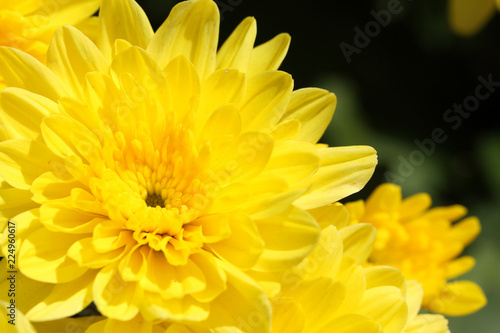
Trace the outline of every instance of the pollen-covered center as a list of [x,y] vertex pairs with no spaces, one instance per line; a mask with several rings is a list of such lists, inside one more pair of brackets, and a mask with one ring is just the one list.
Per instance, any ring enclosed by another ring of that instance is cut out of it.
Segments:
[[148,193],[146,199],[146,204],[150,207],[154,207],[158,206],[164,209],[165,205],[166,198],[163,198],[162,196],[155,193]]
[[189,225],[206,209],[207,195],[201,179],[202,167],[190,131],[180,126],[169,130],[164,130],[158,135],[152,135],[150,128],[134,129],[133,133],[115,132],[104,141],[103,157],[107,167],[95,186],[102,198],[103,206],[112,220],[120,222],[128,229],[134,231],[138,242],[151,243],[151,237],[156,238],[155,242],[160,242],[165,238],[186,239],[193,227]]

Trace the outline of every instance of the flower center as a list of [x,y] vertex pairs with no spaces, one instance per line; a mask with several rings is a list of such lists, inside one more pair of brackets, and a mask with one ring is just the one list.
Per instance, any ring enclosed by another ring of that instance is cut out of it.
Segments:
[[111,219],[119,222],[129,230],[179,238],[186,226],[197,218],[206,207],[207,198],[205,187],[200,178],[201,167],[188,130],[171,131],[168,135],[153,138],[147,130],[138,129],[132,137],[119,132],[104,140],[102,158],[106,164],[99,178],[95,180],[95,189]]
[[162,196],[155,193],[151,194],[148,194],[145,201],[146,201],[146,204],[150,207],[154,207],[158,206],[162,208],[166,207],[165,206],[165,201],[162,197]]

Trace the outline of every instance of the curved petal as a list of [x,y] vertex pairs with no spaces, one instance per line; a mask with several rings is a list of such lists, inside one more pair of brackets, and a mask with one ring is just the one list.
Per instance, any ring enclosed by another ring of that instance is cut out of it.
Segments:
[[52,166],[54,162],[60,162],[60,159],[56,156],[44,145],[36,141],[23,139],[21,140],[11,140],[0,142],[0,176],[11,185],[20,189],[29,189],[34,180],[39,176],[45,172],[52,171]]
[[290,100],[282,119],[281,118],[280,123],[287,120],[296,119],[300,121],[301,125],[300,129],[294,140],[316,143],[321,137],[328,126],[333,116],[336,107],[337,99],[334,94],[322,89],[314,88],[304,88],[292,92]]
[[242,72],[246,72],[247,69],[250,62],[257,31],[256,20],[252,17],[248,17],[243,20],[224,43],[217,53],[217,69],[226,68],[234,68]]
[[252,76],[265,71],[272,70],[277,70],[280,66],[285,57],[289,47],[291,39],[290,35],[283,33],[278,35],[269,41],[254,48],[249,66],[247,71],[248,75]]
[[269,71],[261,73],[249,78],[245,95],[240,107],[242,120],[243,129],[247,131],[253,131],[257,130],[265,132],[271,132],[274,127],[280,120],[290,99],[293,87],[293,81],[290,75],[284,72],[276,71]]
[[71,316],[81,311],[92,302],[92,288],[93,280],[96,274],[96,271],[90,271],[77,279],[67,283],[55,285],[48,296],[44,300],[33,307],[26,315],[30,321],[43,321],[59,319]]
[[372,175],[377,161],[376,152],[373,148],[366,146],[352,146],[348,147],[323,148],[318,149],[321,157],[321,168],[301,186],[312,186],[307,193],[296,201],[295,204],[304,209],[310,209],[322,206],[339,200],[358,191],[365,185]]
[[61,82],[57,76],[33,57],[23,52],[13,48],[4,47],[0,47],[0,72],[8,86],[22,88],[32,92],[43,96],[56,102],[62,96],[66,94],[65,90]]
[[88,269],[84,267],[80,267],[76,262],[67,256],[67,250],[82,236],[52,232],[42,227],[30,234],[23,242],[19,252],[19,268],[25,275],[33,279],[50,283],[63,283],[75,280],[86,272]]
[[0,105],[1,103],[0,113],[2,121],[2,125],[6,128],[11,130],[8,136],[1,139],[23,139],[38,140],[41,136],[41,131],[40,126],[44,117],[52,113],[57,113],[57,103],[45,97],[28,91],[23,89],[15,88],[7,88],[2,91],[0,95]]
[[98,39],[98,45],[100,50],[107,59],[111,59],[112,48],[116,39],[123,39],[129,42],[133,45],[146,49],[146,48],[154,33],[152,28],[146,15],[140,6],[135,1],[129,0],[108,0],[102,2],[99,16],[100,28],[100,33]]
[[72,94],[75,98],[82,99],[84,98],[85,77],[88,72],[98,71],[107,72],[108,66],[107,61],[97,47],[85,35],[75,28],[70,26],[64,26],[56,31],[47,52],[47,67],[53,71],[62,81],[64,85]]
[[174,7],[170,13],[167,19],[157,31],[148,46],[147,50],[157,61],[161,68],[167,65],[171,60],[180,55],[186,56],[193,64],[202,80],[215,70],[216,58],[216,50],[218,41],[219,25],[219,12],[215,2],[208,0],[199,0],[182,2]]

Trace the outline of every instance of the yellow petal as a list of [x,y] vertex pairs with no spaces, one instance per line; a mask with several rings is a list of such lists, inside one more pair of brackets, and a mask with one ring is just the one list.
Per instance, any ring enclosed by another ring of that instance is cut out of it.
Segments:
[[250,278],[242,272],[221,261],[221,265],[227,273],[228,279],[228,289],[217,298],[217,302],[212,302],[210,310],[210,315],[205,324],[209,327],[215,327],[217,332],[234,332],[232,331],[241,332],[268,333],[271,328],[271,306],[268,298],[260,287]]
[[340,230],[343,238],[344,251],[344,255],[356,260],[358,264],[363,264],[367,259],[372,252],[374,243],[376,238],[376,229],[372,226],[374,225],[361,223],[346,227]]
[[408,324],[403,333],[450,333],[448,326],[448,320],[444,317],[440,315],[425,314],[421,314],[414,319],[410,322]]
[[76,318],[68,318],[60,319],[55,321],[43,322],[38,322],[33,324],[39,333],[48,332],[64,332],[68,330],[76,332],[82,332],[89,333],[91,332],[86,330],[92,325],[97,322],[101,321],[105,318],[95,315],[97,316],[88,316]]
[[83,157],[89,160],[92,155],[97,153],[102,150],[100,143],[95,134],[91,132],[84,126],[66,116],[60,115],[51,115],[43,119],[42,126],[42,131],[44,139],[47,145],[53,152],[61,157],[66,158],[70,156],[74,156]]
[[228,183],[238,180],[242,181],[250,179],[262,171],[268,162],[274,145],[272,137],[266,134],[257,132],[248,132],[242,134],[234,139],[214,148],[211,152],[212,154],[209,169],[212,173],[213,177],[212,181],[214,187],[219,188]]
[[77,279],[67,283],[55,285],[48,297],[46,298],[31,309],[26,315],[30,321],[43,321],[59,319],[72,316],[81,311],[92,302],[92,285],[95,275],[95,271],[90,271]]
[[334,316],[341,307],[345,297],[347,297],[344,284],[338,281],[334,281],[333,279],[323,277],[303,282],[296,291],[292,292],[291,295],[295,300],[301,304],[307,314],[306,321],[306,332],[316,331],[325,321]]
[[384,333],[392,333],[401,332],[406,323],[408,315],[408,309],[404,298],[398,288],[390,286],[384,286],[368,289],[366,290],[361,305],[358,312],[369,317],[370,317],[382,327]]
[[[246,90],[247,81],[244,74],[234,69],[220,69],[211,74],[203,83],[201,87],[201,91],[200,102],[198,111],[195,131],[198,133],[205,123],[211,116],[213,112],[223,107],[227,104],[233,104],[238,105],[242,100]],[[241,124],[239,126],[241,129]]]
[[36,141],[24,140],[9,140],[0,143],[0,176],[11,185],[20,189],[29,189],[33,181],[40,175],[48,171],[52,171],[51,163],[61,161],[53,153],[48,150],[46,146]]
[[404,296],[406,293],[406,285],[405,280],[402,274],[398,269],[388,266],[372,266],[364,269],[366,280],[366,288],[368,289],[383,286],[393,286],[399,289]]
[[310,333],[318,333],[330,331],[334,330],[337,333],[350,333],[354,332],[373,333],[382,333],[383,331],[381,327],[372,319],[368,317],[358,314],[351,313],[337,317],[323,325],[324,326],[317,329],[317,330]]
[[74,233],[76,234],[91,233],[97,225],[104,220],[104,216],[92,213],[82,211],[82,210],[70,207],[67,202],[63,201],[58,202],[50,202],[41,206],[40,211],[40,219],[41,221],[47,229],[55,232]]
[[64,26],[56,31],[47,52],[47,67],[53,71],[62,81],[64,85],[75,98],[82,99],[85,82],[86,73],[96,71],[107,72],[108,65],[104,57],[97,47],[82,33],[75,28],[70,26]]
[[110,0],[103,1],[100,10],[99,18],[100,26],[100,34],[98,40],[98,47],[107,59],[111,59],[112,47],[116,39],[123,39],[129,42],[133,45],[145,49],[153,35],[153,30],[146,15],[142,9],[135,1],[129,0]]
[[304,209],[310,209],[332,203],[360,190],[367,182],[373,173],[377,161],[376,152],[373,148],[366,146],[351,146],[348,147],[322,148],[318,149],[321,157],[321,167],[313,176],[308,179],[306,184],[310,184],[311,188],[307,193],[294,203]]
[[139,311],[139,306],[143,298],[144,290],[137,286],[136,282],[127,282],[122,279],[115,265],[108,265],[99,272],[94,280],[93,293],[94,302],[101,313],[105,316],[110,318],[114,318],[126,321],[131,319],[137,315]]
[[210,248],[222,258],[225,260],[242,269],[248,269],[254,266],[264,249],[264,243],[258,229],[255,224],[248,216],[243,214],[233,213],[232,217],[229,221],[229,227],[231,231],[231,237],[222,240],[216,243],[210,244]]
[[22,88],[34,93],[41,95],[56,102],[62,96],[66,94],[65,90],[59,79],[56,75],[34,58],[27,54],[16,49],[4,47],[0,47],[0,72],[8,86]]
[[299,133],[293,138],[296,140],[316,143],[321,137],[328,126],[333,116],[337,104],[337,100],[335,95],[324,90],[316,88],[306,88],[297,90],[292,93],[291,98],[284,115],[280,122],[290,119],[296,119],[300,121],[301,125]]
[[196,301],[190,296],[185,296],[181,298],[175,298],[166,300],[161,298],[157,293],[147,293],[144,297],[144,303],[141,313],[146,320],[151,320],[162,319],[172,321],[178,321],[197,322],[205,320],[209,314],[209,304]]
[[485,306],[487,302],[486,298],[481,288],[476,283],[469,281],[457,281],[455,282],[448,283],[444,289],[438,297],[431,301],[428,307],[431,311],[438,312],[450,316],[461,316],[473,313]]
[[19,268],[25,275],[36,280],[51,283],[63,283],[75,280],[86,272],[87,268],[81,267],[74,261],[68,257],[66,254],[71,245],[78,240],[82,236],[78,235],[64,234],[52,232],[42,227],[30,234],[24,241],[19,251]]
[[234,68],[242,72],[246,71],[250,62],[257,31],[256,20],[252,17],[248,17],[243,20],[224,43],[217,53],[217,63],[216,65],[217,69],[226,68]]
[[[341,234],[336,229],[334,226],[327,226],[321,233],[319,242],[312,252],[300,263],[292,269],[293,274],[300,278],[302,280],[310,280],[322,277],[328,277],[334,279],[336,279],[339,268],[341,264],[343,250]],[[292,285],[290,288],[294,288]]]
[[264,171],[267,171],[280,174],[291,184],[299,183],[308,177],[320,167],[320,157],[314,145],[306,142],[294,141],[289,140],[285,141],[276,141],[274,150]]
[[100,268],[113,262],[119,259],[123,253],[123,249],[116,249],[116,250],[104,253],[100,253],[96,252],[92,245],[92,238],[84,238],[74,243],[69,249],[68,252],[68,257],[69,257],[77,262],[82,266],[94,269]]
[[50,171],[43,174],[34,180],[30,190],[33,194],[33,201],[41,204],[53,200],[61,199],[70,196],[72,188],[77,188],[82,185],[71,176],[63,164],[59,164],[54,163],[54,167],[55,171]]
[[496,8],[495,0],[478,0],[474,1],[466,0],[449,0],[449,18],[450,24],[455,33],[464,36],[469,36],[473,35],[483,28],[483,27],[490,19],[494,15]]
[[481,226],[479,220],[475,217],[469,217],[453,225],[450,233],[449,234],[450,239],[461,242],[462,244],[467,245],[474,240],[481,231]]
[[43,0],[40,6],[41,1],[38,1],[39,5],[39,9],[32,14],[37,15],[42,15],[47,16],[52,25],[59,26],[65,24],[76,24],[84,18],[88,17],[97,12],[101,0],[80,0],[76,2],[72,1],[66,2],[57,2],[57,4],[49,0]]
[[206,281],[206,288],[201,291],[192,293],[193,298],[200,302],[210,302],[220,295],[223,291],[227,289],[227,276],[217,260],[212,255],[205,252],[199,252],[201,253],[192,254],[190,258],[200,269],[204,273]]
[[290,75],[284,72],[276,71],[269,71],[254,76],[249,79],[245,96],[240,106],[243,128],[249,131],[257,130],[267,132],[271,131],[281,118],[289,101],[293,86],[293,81]]
[[475,265],[475,260],[473,257],[469,256],[464,256],[459,258],[458,258],[448,263],[447,263],[446,267],[445,274],[446,279],[452,279],[456,277],[466,273],[472,269]]
[[328,226],[333,225],[338,229],[342,229],[347,225],[349,218],[349,212],[346,207],[340,203],[334,203],[329,205],[321,207],[316,208],[308,211],[316,220],[322,230],[326,229]]
[[57,113],[57,104],[49,99],[22,89],[14,88],[3,89],[0,95],[0,101],[1,105],[0,112],[2,119],[2,125],[8,129],[12,129],[7,137],[2,138],[3,140],[12,139],[23,139],[38,140],[41,136],[41,131],[40,127],[43,117],[52,113]]
[[213,112],[204,127],[200,138],[202,141],[215,142],[218,140],[225,141],[229,137],[233,137],[239,135],[241,128],[241,118],[238,109],[232,104],[225,104]]
[[301,122],[296,119],[288,119],[290,120],[281,121],[273,128],[272,133],[273,137],[277,140],[287,140],[292,138],[295,137],[300,130],[301,126]]
[[378,186],[368,199],[365,204],[366,214],[371,214],[376,213],[381,211],[384,212],[394,213],[399,211],[402,199],[401,188],[400,186],[394,184],[386,183]]
[[299,303],[292,299],[278,299],[273,301],[273,309],[272,332],[277,332],[298,333],[302,333],[305,325],[305,320],[306,316],[305,311]]
[[161,326],[151,321],[146,320],[139,315],[131,320],[125,321],[107,318],[96,323],[91,326],[88,330],[84,331],[86,333],[112,333],[116,332],[129,333],[165,333],[165,330],[161,328]]
[[0,189],[0,216],[9,220],[15,216],[25,211],[29,210],[38,206],[36,203],[31,200],[32,194],[30,191],[17,189],[18,188],[10,188],[6,189]]
[[420,193],[415,195],[414,195],[404,199],[401,204],[400,209],[400,219],[403,220],[415,218],[422,214],[429,209],[432,203],[431,197],[426,193]]
[[182,121],[184,116],[190,111],[195,109],[200,97],[200,79],[195,69],[189,60],[184,56],[179,56],[174,59],[163,69],[168,82],[172,110],[175,110],[175,114],[179,121]]
[[406,299],[408,307],[408,321],[407,325],[413,321],[416,317],[420,310],[423,298],[424,292],[422,286],[418,281],[414,280],[408,280],[407,282]]
[[170,13],[167,19],[157,31],[148,46],[147,50],[162,68],[178,55],[185,55],[193,64],[200,78],[204,79],[215,70],[216,60],[216,50],[218,41],[219,25],[219,12],[217,6],[213,1],[205,0],[183,2],[175,6]]
[[289,34],[283,33],[278,35],[269,41],[254,48],[247,73],[251,76],[269,70],[277,70],[280,66],[285,57],[289,47],[291,38]]
[[[11,308],[8,308],[14,306],[10,303],[2,300],[0,300],[0,331],[4,333],[35,333],[37,332],[33,327],[29,321],[19,310],[14,310],[14,317],[11,317]],[[15,325],[8,321],[12,321]]]
[[263,271],[280,271],[292,267],[300,262],[313,250],[319,239],[319,228],[316,222],[312,216],[306,212],[298,208],[291,206],[290,208],[279,215],[265,219],[256,221],[261,237],[265,244],[265,248],[255,267],[256,270]]

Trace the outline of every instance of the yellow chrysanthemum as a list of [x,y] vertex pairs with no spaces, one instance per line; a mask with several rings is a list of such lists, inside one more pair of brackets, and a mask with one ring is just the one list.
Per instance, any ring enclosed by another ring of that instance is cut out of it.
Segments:
[[453,223],[467,214],[465,207],[459,205],[429,209],[431,202],[429,195],[423,193],[412,196],[403,200],[400,187],[392,184],[383,184],[376,189],[365,202],[359,201],[346,204],[350,214],[350,223],[371,223],[377,228],[377,239],[369,261],[372,263],[392,266],[401,270],[406,278],[418,280],[422,285],[424,292],[423,307],[432,311],[449,315],[464,315],[477,311],[486,304],[486,299],[480,287],[471,281],[462,281],[446,282],[469,271],[475,264],[474,258],[469,256],[457,257],[464,249],[480,233],[480,225],[477,218],[469,217],[459,222]]
[[449,0],[448,9],[448,13],[450,25],[454,32],[463,36],[470,36],[475,34],[483,28],[498,10],[500,10],[500,0]]
[[238,326],[240,317],[258,313],[261,319],[255,332],[269,331],[271,306],[262,287],[249,276],[263,272],[286,270],[303,260],[318,242],[319,227],[307,210],[338,200],[360,189],[370,177],[376,163],[375,151],[369,147],[329,148],[315,145],[332,117],[336,102],[334,94],[314,88],[293,91],[293,82],[289,74],[277,70],[288,48],[289,38],[285,33],[254,49],[256,23],[252,17],[242,22],[217,53],[219,14],[215,3],[208,0],[180,2],[155,34],[141,8],[131,0],[106,0],[100,9],[98,47],[74,27],[65,26],[56,32],[47,52],[47,67],[17,49],[0,47],[0,70],[10,86],[0,93],[0,115],[9,140],[0,143],[0,175],[5,181],[0,192],[2,217],[15,223],[19,268],[28,288],[39,290],[23,310],[31,321],[51,320],[76,314],[93,301],[104,316],[124,321],[140,316],[147,320],[205,322],[212,327]]
[[[42,62],[45,61],[48,45],[55,30],[64,24],[79,24],[80,28],[84,28],[88,27],[92,24],[89,17],[97,11],[100,0],[24,0],[12,1],[2,0],[0,3],[0,46],[9,46],[26,52]],[[0,90],[5,88],[5,83],[0,75]]]

